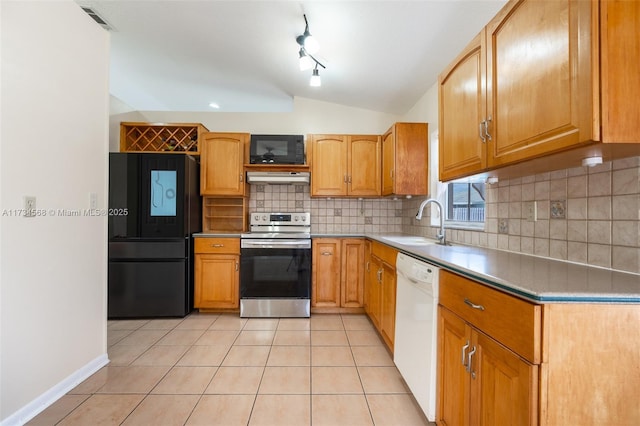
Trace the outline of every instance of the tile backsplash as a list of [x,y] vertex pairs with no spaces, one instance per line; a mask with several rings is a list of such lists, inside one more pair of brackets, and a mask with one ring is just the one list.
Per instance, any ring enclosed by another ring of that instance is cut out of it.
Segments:
[[[593,168],[579,167],[507,180],[486,187],[486,221],[484,230],[447,229],[447,239],[454,243],[486,247],[570,261],[640,274],[640,156],[603,163]],[[422,198],[402,199],[389,199],[311,198],[308,185],[251,185],[249,212],[282,211],[307,211],[311,212],[312,234],[327,234],[402,233],[434,237],[438,228],[430,226],[428,220],[417,221],[414,217]],[[535,208],[536,221],[531,220],[530,208]],[[425,216],[430,215],[430,209],[425,209]]]
[[268,212],[281,211],[285,212],[306,211],[311,212],[311,232],[315,234],[338,234],[391,233],[402,233],[402,200],[383,199],[311,198],[308,185],[252,185],[250,189],[249,212]]
[[[447,229],[447,237],[451,242],[499,249],[570,261],[640,274],[640,156],[605,163],[592,168],[581,167],[562,170],[515,179],[503,180],[496,184],[488,185],[486,191],[486,221],[484,231]],[[404,200],[402,233],[434,236],[437,228],[429,226],[429,221],[415,221],[414,216],[421,199]],[[537,217],[534,222],[527,210],[534,205]]]

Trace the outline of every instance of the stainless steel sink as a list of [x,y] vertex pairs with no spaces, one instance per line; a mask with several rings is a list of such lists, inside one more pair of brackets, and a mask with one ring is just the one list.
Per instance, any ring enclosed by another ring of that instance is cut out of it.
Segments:
[[394,243],[406,245],[411,245],[420,246],[425,245],[436,244],[439,242],[436,240],[418,236],[384,236],[380,238]]

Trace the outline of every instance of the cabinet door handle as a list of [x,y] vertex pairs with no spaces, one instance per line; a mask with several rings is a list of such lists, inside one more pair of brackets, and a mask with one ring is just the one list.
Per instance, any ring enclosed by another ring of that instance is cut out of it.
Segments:
[[349,175],[348,178],[348,183],[352,183],[352,176]]
[[242,184],[243,180],[243,176],[241,173],[239,176],[239,180]]
[[344,183],[348,183],[348,177],[346,173],[343,178]]
[[377,278],[379,283],[383,282],[382,281],[382,269],[379,269],[377,272]]
[[330,256],[333,254],[330,252],[326,252],[327,251],[320,253],[324,256]]
[[224,244],[210,244],[211,247],[218,248],[224,247]]
[[476,309],[483,311],[485,310],[484,306],[475,304],[468,299],[466,297],[464,300],[464,303],[471,307],[471,308]]
[[492,117],[490,115],[484,122],[485,136],[487,140],[492,140],[491,134],[489,133],[488,129],[489,121],[490,123],[492,121]]
[[394,169],[391,169],[390,172],[390,176],[393,181],[394,178]]
[[486,143],[486,139],[484,135],[483,127],[486,123],[486,121],[484,120],[479,123],[479,136],[483,143]]
[[461,360],[462,364],[465,368],[465,370],[467,366],[465,362],[466,360],[466,351],[469,347],[470,346],[470,342],[468,340],[465,345],[462,348]]
[[[474,346],[470,352],[468,354],[466,370],[467,372],[471,372],[471,368],[472,358],[473,356],[476,352],[476,347]],[[475,376],[475,373],[472,374]]]
[[370,263],[368,260],[366,263],[366,271],[369,272],[370,272]]
[[235,264],[235,271],[238,271],[239,269],[239,265],[237,261]]

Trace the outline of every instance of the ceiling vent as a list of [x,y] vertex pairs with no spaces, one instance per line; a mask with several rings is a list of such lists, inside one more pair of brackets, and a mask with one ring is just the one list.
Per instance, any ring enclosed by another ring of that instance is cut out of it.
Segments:
[[105,19],[104,19],[96,12],[90,7],[85,6],[81,6],[82,10],[86,13],[97,23],[103,28],[107,30],[107,31],[111,31],[113,30],[112,26],[107,23]]

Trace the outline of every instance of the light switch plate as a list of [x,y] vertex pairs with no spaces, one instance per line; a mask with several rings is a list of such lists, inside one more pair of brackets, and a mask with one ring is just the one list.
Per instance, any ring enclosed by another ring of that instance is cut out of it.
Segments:
[[97,195],[95,192],[91,192],[90,194],[89,192],[89,208],[94,210],[97,209]]
[[24,217],[35,217],[36,215],[36,197],[34,196],[24,196]]

